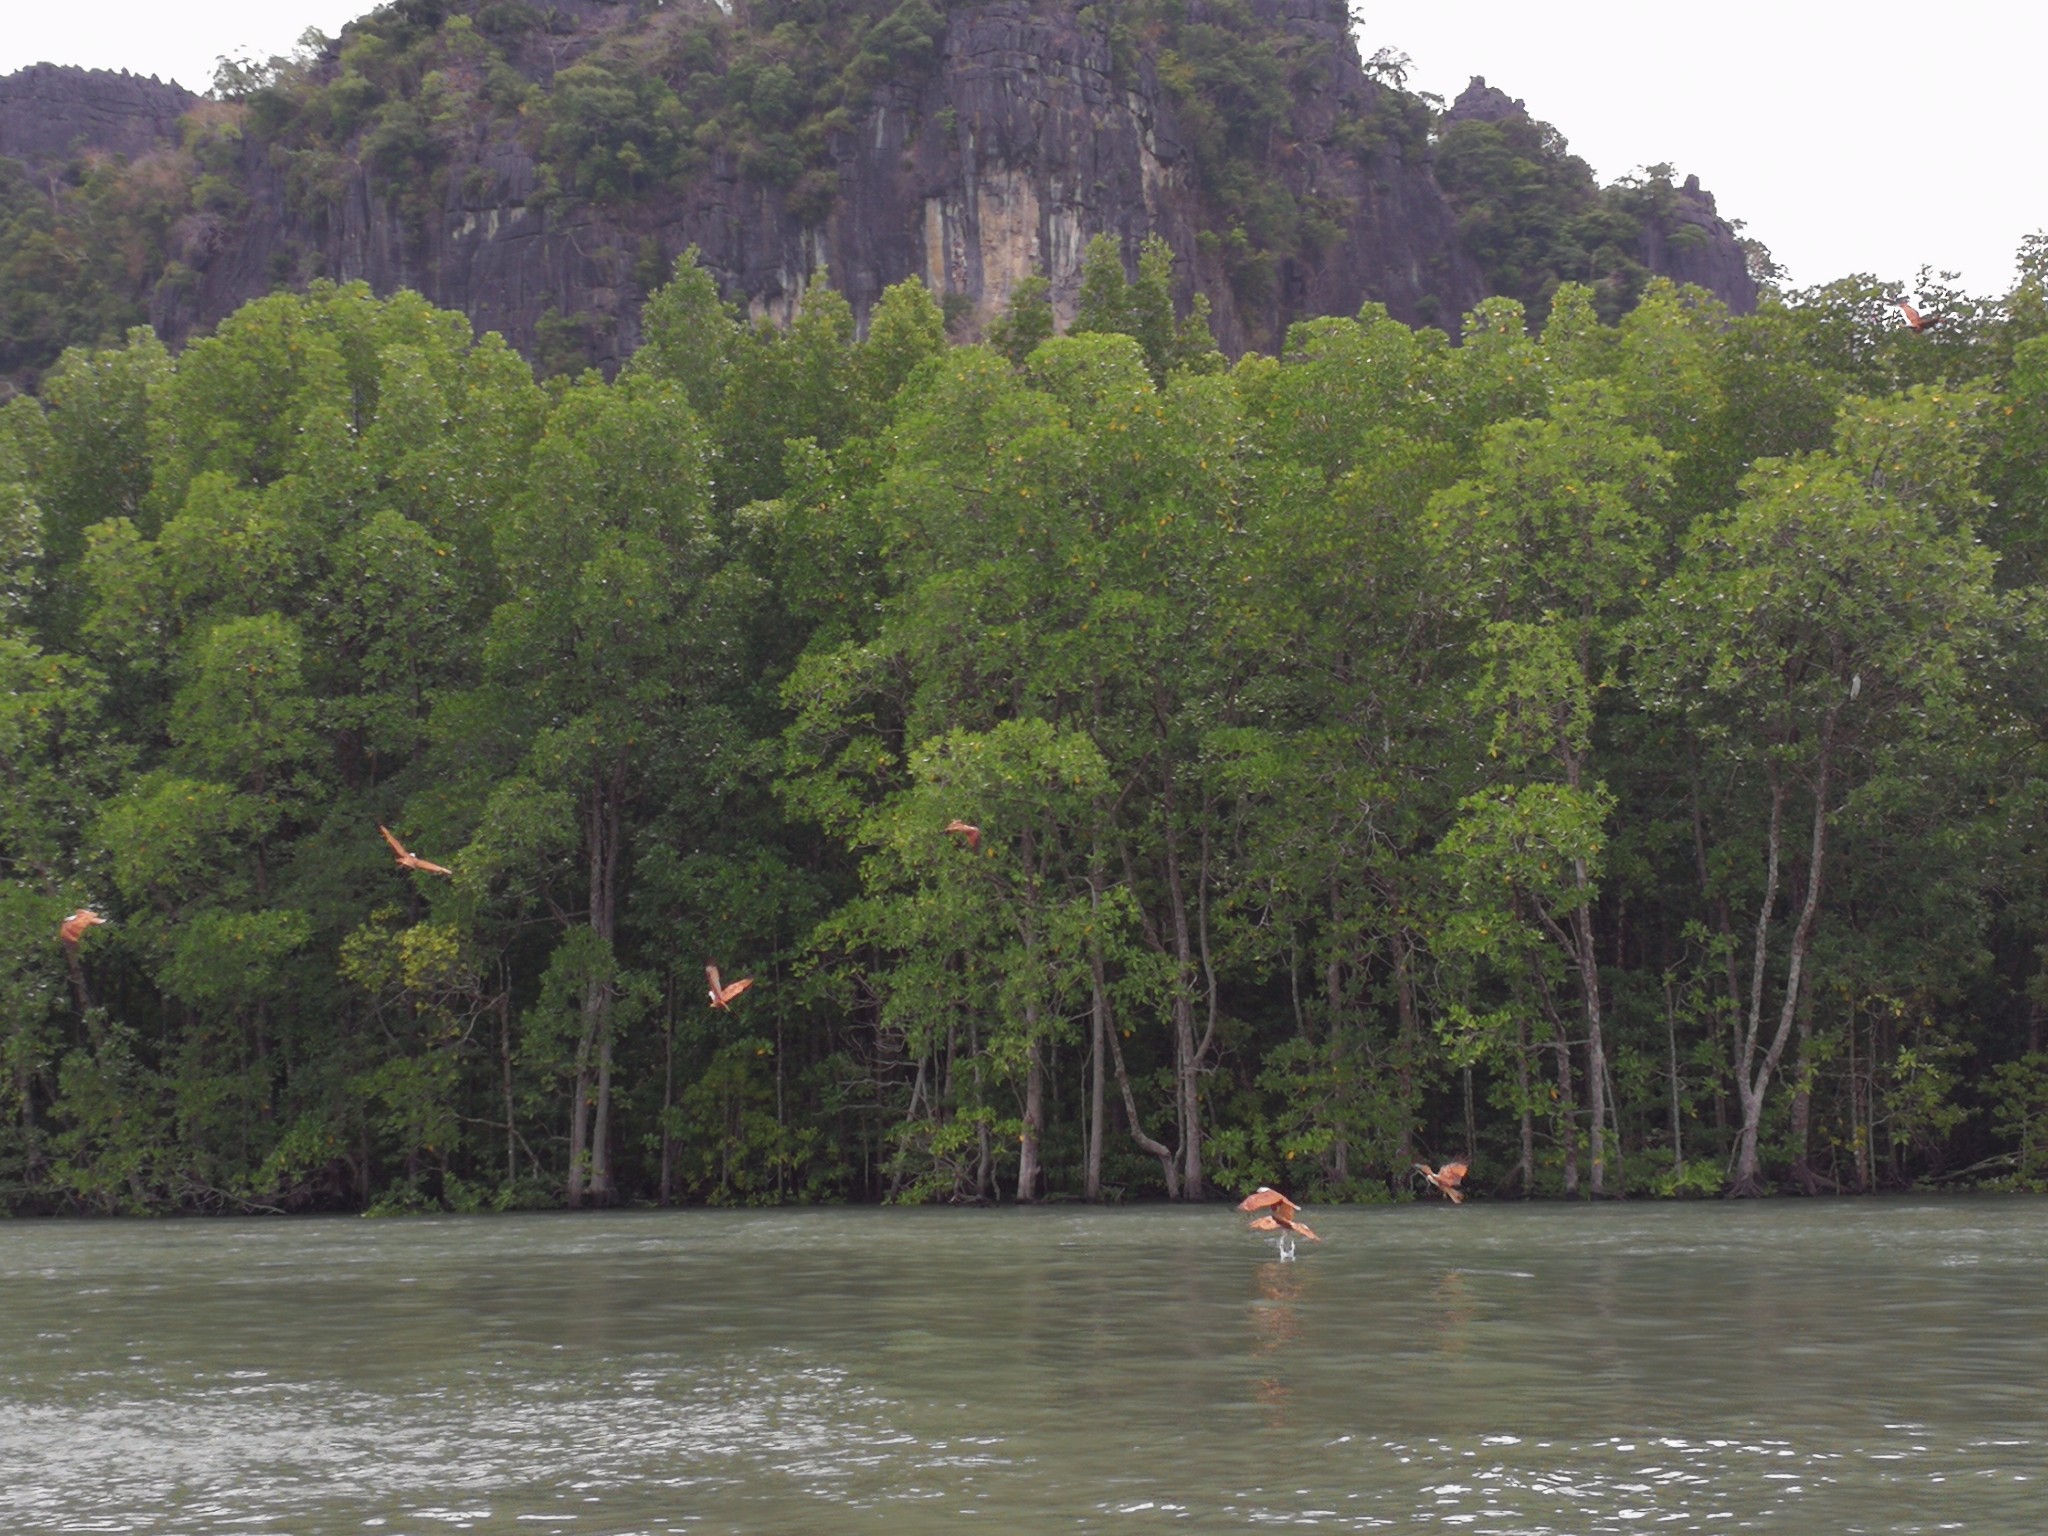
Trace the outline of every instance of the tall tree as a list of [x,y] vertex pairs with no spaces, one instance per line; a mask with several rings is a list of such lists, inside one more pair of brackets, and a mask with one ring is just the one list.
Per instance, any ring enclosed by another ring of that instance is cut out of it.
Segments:
[[[648,792],[669,718],[707,688],[720,667],[717,643],[691,644],[678,637],[706,633],[716,606],[720,544],[711,520],[710,482],[703,434],[678,387],[644,376],[613,387],[590,376],[568,390],[535,450],[530,480],[497,529],[496,549],[509,596],[493,613],[484,647],[494,731],[509,727],[520,752],[516,772],[495,789],[470,856],[482,886],[524,854],[552,846],[574,849],[581,873],[575,888],[549,890],[547,904],[566,934],[551,970],[574,1003],[567,1192],[570,1205],[612,1200],[613,1007],[623,990],[617,941],[635,805]],[[467,750],[459,736],[447,748]]]
[[1760,1140],[1766,1103],[1800,1012],[1837,829],[1846,811],[1973,730],[1977,675],[1996,650],[1992,557],[1972,537],[1974,450],[1962,426],[1975,402],[1919,389],[1893,401],[1849,401],[1830,451],[1759,463],[1745,479],[1741,502],[1693,529],[1680,567],[1647,611],[1638,634],[1645,694],[1653,706],[1683,718],[1739,799],[1701,808],[1712,880],[1755,914],[1746,929],[1728,933],[1746,972],[1730,1001],[1735,1022],[1730,1058],[1742,1118],[1730,1169],[1734,1192],[1755,1195],[1763,1186]]

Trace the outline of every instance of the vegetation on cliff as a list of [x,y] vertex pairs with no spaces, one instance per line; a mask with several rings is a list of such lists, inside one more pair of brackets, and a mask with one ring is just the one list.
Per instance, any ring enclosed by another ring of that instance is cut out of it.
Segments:
[[[678,243],[651,234],[662,214],[724,177],[775,197],[778,216],[813,229],[843,204],[847,145],[886,100],[909,107],[937,71],[948,18],[931,0],[769,0],[728,10],[706,0],[538,5],[521,0],[392,0],[328,39],[311,32],[292,58],[223,61],[212,97],[187,117],[181,142],[133,160],[90,151],[26,175],[0,159],[0,375],[26,389],[68,344],[108,344],[151,316],[210,321],[242,296],[333,275],[323,237],[349,221],[391,218],[414,270],[434,231],[463,212],[521,209],[598,217],[632,303],[662,282]],[[1263,0],[1095,0],[1065,22],[1096,42],[1125,101],[1145,93],[1169,107],[1196,211],[1193,244],[1247,315],[1271,308],[1291,263],[1325,268],[1354,229],[1357,199],[1285,171],[1308,152],[1364,167],[1383,189],[1390,167],[1436,165],[1470,250],[1497,291],[1520,299],[1538,321],[1559,281],[1592,283],[1606,320],[1629,308],[1648,275],[1645,241],[1668,213],[1673,190],[1661,170],[1601,191],[1550,129],[1527,118],[1457,122],[1405,87],[1399,62],[1378,56],[1361,76],[1339,19],[1287,17]],[[237,275],[232,299],[202,315],[183,303],[200,271],[235,247],[243,220],[289,221],[295,230]],[[578,368],[593,356],[587,320],[567,301],[517,340],[550,371]],[[1441,304],[1414,312],[1447,325],[1471,288]],[[1278,343],[1260,321],[1234,345]]]
[[1518,113],[1497,121],[1470,119],[1448,123],[1434,157],[1439,179],[1460,211],[1460,233],[1496,292],[1522,301],[1540,321],[1558,287],[1569,281],[1592,287],[1601,317],[1612,322],[1633,306],[1651,275],[1643,261],[1644,220],[1668,213],[1675,197],[1669,165],[1660,165],[1601,189],[1588,166],[1550,125]]
[[[890,290],[859,341],[844,299],[820,286],[787,332],[742,324],[690,263],[648,305],[648,344],[620,376],[552,379],[417,297],[324,285],[255,302],[174,358],[147,332],[63,357],[35,396],[0,407],[0,1200],[18,1209],[462,1208],[633,1200],[1116,1198],[1279,1184],[1313,1199],[1385,1197],[1417,1156],[1471,1153],[1481,1191],[1615,1193],[1883,1187],[1964,1173],[2048,1185],[2048,1059],[2042,1041],[2043,519],[2048,513],[2048,259],[2034,246],[2019,290],[1914,336],[1865,282],[1732,318],[1705,293],[1656,284],[1615,324],[1567,283],[1535,336],[1514,300],[1488,300],[1452,343],[1376,312],[1298,325],[1281,355],[1224,363],[1171,308],[1157,258],[1135,286],[1098,259],[1084,329],[1051,336],[1041,298],[1023,294],[995,347],[950,345],[939,304],[916,283]],[[704,1006],[704,963],[755,982],[726,1012]],[[379,823],[453,876],[394,868]],[[112,919],[67,948],[58,923],[90,902]]]

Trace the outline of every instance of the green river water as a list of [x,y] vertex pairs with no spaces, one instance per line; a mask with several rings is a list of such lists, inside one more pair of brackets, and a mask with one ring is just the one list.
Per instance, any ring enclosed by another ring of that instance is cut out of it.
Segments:
[[1434,1205],[1307,1211],[1324,1240],[1285,1264],[1228,1209],[830,1210],[362,1220],[0,1222],[0,1531],[234,1536],[441,1533],[1240,1531],[1275,1529],[1553,1533],[1704,1531],[2023,1533],[2048,1530],[2048,1200],[2010,1199],[1594,1206]]

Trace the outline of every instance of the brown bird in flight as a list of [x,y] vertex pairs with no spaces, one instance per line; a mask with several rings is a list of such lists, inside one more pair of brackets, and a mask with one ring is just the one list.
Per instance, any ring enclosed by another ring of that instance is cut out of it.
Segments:
[[1429,1184],[1440,1191],[1453,1203],[1462,1203],[1464,1195],[1459,1186],[1468,1171],[1468,1165],[1463,1162],[1448,1162],[1438,1169],[1433,1170],[1425,1163],[1419,1162],[1413,1165]]
[[730,1001],[746,991],[752,984],[752,978],[743,978],[728,984],[722,984],[718,967],[714,964],[707,964],[705,969],[709,985],[710,1007],[729,1010]]
[[1294,1258],[1296,1236],[1319,1242],[1319,1237],[1304,1223],[1298,1221],[1299,1207],[1285,1196],[1267,1186],[1262,1186],[1238,1205],[1240,1212],[1259,1213],[1250,1224],[1250,1231],[1281,1233],[1278,1241],[1280,1256],[1284,1261]]
[[64,920],[60,926],[60,938],[67,947],[75,949],[80,943],[85,932],[91,927],[105,924],[108,919],[89,909],[79,909]]
[[452,870],[420,858],[406,849],[387,827],[379,823],[379,830],[394,852],[397,864],[401,867],[441,875],[452,875]]
[[1895,305],[1901,310],[1907,325],[1917,335],[1943,323],[1946,317],[1941,315],[1922,316],[1914,307],[1903,300],[1894,300]]
[[981,835],[980,827],[955,818],[946,826],[945,831],[950,834],[964,834],[970,850],[978,849]]

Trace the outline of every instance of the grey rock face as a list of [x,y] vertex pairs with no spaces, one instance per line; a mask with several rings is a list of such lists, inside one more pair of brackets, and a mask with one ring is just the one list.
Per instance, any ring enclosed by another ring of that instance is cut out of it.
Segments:
[[595,361],[613,367],[637,344],[638,272],[651,249],[664,267],[693,243],[725,292],[757,315],[786,321],[809,284],[826,270],[862,320],[884,288],[915,274],[937,293],[961,295],[985,324],[1024,277],[1042,271],[1063,319],[1073,311],[1084,247],[1096,233],[1116,234],[1132,261],[1144,237],[1159,234],[1176,252],[1185,301],[1198,287],[1212,296],[1217,339],[1230,352],[1275,344],[1293,320],[1383,302],[1401,319],[1449,324],[1484,293],[1482,276],[1457,247],[1452,215],[1426,163],[1406,163],[1395,149],[1359,157],[1332,142],[1340,121],[1375,109],[1382,88],[1364,77],[1340,7],[1331,0],[1256,0],[1262,15],[1325,42],[1328,68],[1298,108],[1302,133],[1284,173],[1291,192],[1349,211],[1330,248],[1281,263],[1270,294],[1248,306],[1234,299],[1222,258],[1197,239],[1208,224],[1169,99],[1149,70],[1118,80],[1106,26],[1085,25],[1068,5],[996,0],[950,11],[938,69],[926,80],[878,89],[863,119],[831,144],[839,194],[823,218],[806,223],[780,188],[748,182],[730,162],[715,162],[681,198],[615,212],[570,199],[529,207],[538,169],[517,142],[490,142],[450,168],[446,203],[418,228],[357,173],[339,200],[314,213],[295,208],[262,145],[248,146],[249,219],[186,258],[200,279],[159,303],[158,328],[174,337],[208,325],[279,280],[364,278],[379,292],[409,285],[532,354],[546,313],[583,316]]
[[1697,175],[1690,175],[1679,190],[1676,210],[1665,220],[1645,226],[1642,259],[1646,267],[1679,283],[1696,284],[1716,293],[1736,315],[1755,312],[1759,293],[1734,229],[1718,215],[1713,194],[1702,190]]
[[200,99],[180,86],[122,72],[91,70],[40,63],[0,78],[0,153],[22,161],[33,169],[87,150],[132,158],[176,142],[178,119]]
[[[1296,199],[1328,211],[1334,236],[1276,264],[1269,286],[1238,297],[1199,189],[1170,95],[1145,65],[1118,70],[1106,24],[1063,0],[987,0],[949,8],[936,68],[876,90],[862,118],[828,145],[839,184],[829,206],[796,208],[783,188],[747,179],[730,158],[716,159],[680,196],[614,210],[567,197],[536,198],[540,172],[528,150],[498,127],[452,152],[437,203],[394,195],[356,167],[317,207],[291,195],[284,159],[252,135],[243,145],[243,216],[192,215],[174,232],[179,277],[157,288],[150,319],[174,345],[270,290],[320,277],[365,280],[380,294],[408,286],[536,356],[548,316],[570,317],[594,362],[612,369],[635,349],[644,283],[693,243],[727,295],[757,315],[785,321],[826,271],[862,320],[885,287],[914,275],[989,322],[1024,277],[1043,272],[1062,318],[1072,315],[1087,240],[1110,232],[1133,262],[1144,238],[1160,235],[1176,254],[1184,302],[1198,289],[1212,297],[1214,331],[1227,352],[1276,347],[1293,321],[1383,303],[1400,320],[1449,326],[1487,291],[1424,153],[1367,130],[1394,98],[1363,72],[1340,0],[1250,0],[1261,23],[1299,35],[1319,62],[1298,84],[1292,132],[1272,170]],[[133,156],[176,141],[177,118],[199,100],[179,87],[125,75],[42,66],[0,80],[0,152],[37,164],[87,148]],[[1677,220],[1654,236],[1651,266],[1714,287],[1740,309],[1755,303],[1738,247],[1692,183]],[[633,16],[618,0],[562,0],[556,22],[581,30],[548,43],[557,66]],[[1474,110],[1521,104],[1474,81]]]
[[1497,87],[1488,86],[1484,76],[1475,75],[1445,113],[1446,122],[1472,121],[1498,122],[1517,115],[1529,115],[1524,100],[1511,97]]
[[[1667,216],[1646,222],[1639,260],[1652,272],[1682,284],[1696,284],[1716,293],[1734,314],[1749,314],[1755,310],[1759,293],[1734,228],[1719,216],[1711,193],[1702,191],[1697,175],[1691,175],[1678,190],[1675,208]],[[1474,76],[1445,113],[1446,123],[1469,121],[1493,123],[1530,115],[1524,101],[1488,84],[1484,76]]]

